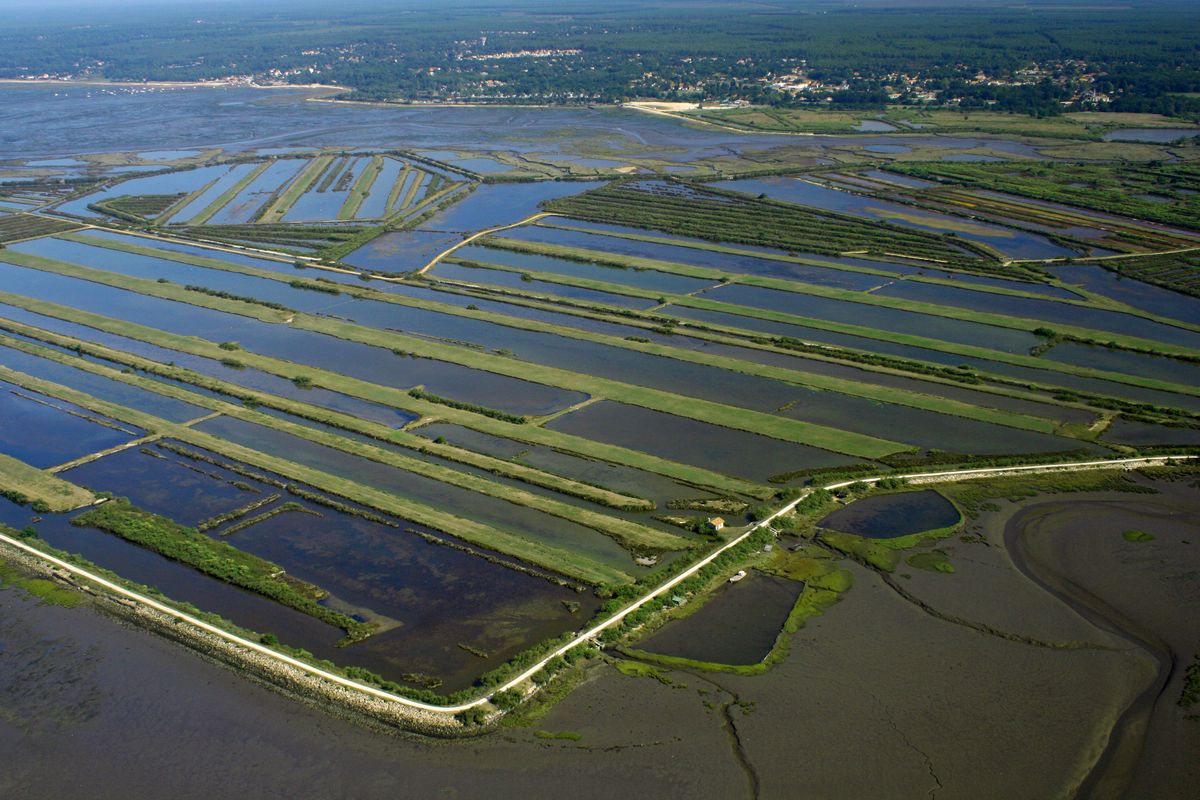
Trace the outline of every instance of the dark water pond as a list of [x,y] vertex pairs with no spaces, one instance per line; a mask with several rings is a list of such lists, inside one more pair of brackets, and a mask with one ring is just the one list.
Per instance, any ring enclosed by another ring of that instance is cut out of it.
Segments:
[[[289,379],[252,369],[227,366],[214,359],[200,357],[164,348],[0,304],[0,316],[161,362],[175,364],[243,387],[260,390],[397,427],[416,418],[415,414],[318,387],[300,389]],[[28,356],[29,369],[20,369],[93,394],[99,397],[178,422],[202,416],[206,411],[190,404],[65,366]],[[156,375],[142,374],[147,378],[212,396],[216,394],[192,385],[187,385]],[[117,366],[107,361],[86,357],[90,361]]]
[[270,165],[210,219],[210,224],[242,224],[249,223],[256,212],[286,183],[292,180],[308,162],[300,159],[282,159]]
[[1166,144],[1193,137],[1200,136],[1200,130],[1193,128],[1147,128],[1145,129],[1121,129],[1104,134],[1102,139],[1106,141],[1121,141]]
[[56,208],[65,213],[88,217],[99,216],[86,207],[90,204],[105,199],[127,195],[178,194],[195,191],[227,172],[229,168],[227,165],[216,165],[191,170],[130,179],[119,183],[114,186],[61,204]]
[[689,277],[651,270],[644,270],[581,262],[502,249],[472,245],[456,251],[455,256],[462,259],[506,266],[537,272],[544,272],[627,285],[648,290],[672,293],[688,293],[714,284],[716,280]]
[[[72,404],[0,381],[0,452],[39,468],[49,468],[122,443],[134,438],[134,434],[92,421],[101,417]],[[130,425],[121,427],[140,435],[140,431]]]
[[781,382],[665,357],[635,352],[594,342],[562,337],[369,300],[351,300],[300,290],[279,282],[77,244],[70,241],[47,239],[21,246],[39,254],[115,269],[141,277],[165,276],[178,283],[198,283],[229,292],[268,299],[311,313],[331,313],[368,326],[470,342],[487,349],[506,348],[522,360],[772,413],[790,404],[787,416],[888,438],[888,432],[897,428],[908,434],[898,438],[908,444],[978,453],[1054,450],[1065,449],[1066,444],[1055,438],[1003,429],[995,426],[845,396],[795,387]]
[[129,498],[141,508],[170,518],[185,525],[195,526],[204,520],[235,509],[262,498],[262,491],[237,488],[223,471],[209,470],[207,464],[191,465],[168,452],[149,447],[148,452],[161,454],[163,459],[149,455],[140,448],[130,448],[61,473],[66,480],[100,491],[110,491]]
[[1068,342],[1057,345],[1043,355],[1047,358],[1071,364],[1174,382],[1191,386],[1200,385],[1200,364],[1192,363],[1168,358]]
[[0,362],[12,369],[84,392],[96,398],[133,408],[175,422],[182,422],[202,416],[206,411],[202,408],[78,369],[7,347],[0,346]]
[[[290,573],[333,592],[329,604],[348,609],[363,608],[400,624],[348,649],[335,648],[341,632],[300,613],[218,581],[106,533],[69,526],[64,515],[50,515],[38,527],[46,541],[84,556],[129,578],[163,590],[169,596],[218,613],[253,630],[276,633],[281,640],[342,664],[359,664],[398,680],[403,673],[419,672],[444,678],[447,692],[470,685],[475,678],[536,641],[582,624],[595,610],[598,600],[455,549],[426,542],[414,533],[430,531],[406,520],[394,519],[398,527],[371,522],[285,495],[279,502],[294,501],[322,515],[284,513],[232,535],[229,543],[280,564]],[[208,463],[194,462],[160,449],[163,460],[132,450],[95,462],[91,471],[71,471],[74,479],[127,496],[149,510],[190,523],[261,498],[279,489]],[[0,516],[0,521],[23,528],[28,521],[25,511],[0,500],[12,513]],[[489,654],[483,659],[457,646],[462,642]],[[579,602],[579,611],[570,614],[563,600]],[[233,481],[254,487],[249,491],[231,486]]]
[[653,501],[660,508],[664,508],[669,500],[707,496],[704,492],[655,473],[566,453],[547,447],[504,438],[447,423],[436,423],[420,427],[416,432],[426,438],[435,439],[440,437],[451,443],[469,450],[517,462],[589,484]]
[[1195,446],[1200,445],[1200,429],[1155,425],[1117,418],[1110,425],[1101,435],[1101,440],[1122,444],[1137,446],[1164,445],[1180,445]]
[[957,523],[961,516],[957,507],[934,489],[885,495],[877,495],[854,501],[830,514],[818,522],[818,526],[870,538],[888,539],[946,527]]
[[518,289],[524,294],[547,295],[640,310],[644,310],[658,304],[656,299],[648,299],[535,279],[527,280],[519,273],[500,270],[476,268],[441,262],[434,271],[435,277],[476,285],[490,285]]
[[718,664],[749,665],[762,661],[770,651],[804,587],[802,582],[751,571],[739,582],[725,585],[718,589],[700,610],[683,619],[672,622],[639,644],[638,648],[654,653]]
[[193,198],[170,219],[170,224],[185,224],[193,220],[226,192],[233,188],[236,184],[256,169],[256,165],[251,163],[233,165],[204,191]]

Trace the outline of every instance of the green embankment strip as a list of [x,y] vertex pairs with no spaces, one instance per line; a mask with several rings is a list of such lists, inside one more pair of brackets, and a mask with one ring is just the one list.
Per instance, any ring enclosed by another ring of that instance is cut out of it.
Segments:
[[292,314],[251,303],[191,291],[172,284],[165,284],[4,250],[2,259],[18,265],[55,273],[152,296],[271,322],[289,320],[292,327],[376,347],[384,347],[540,384],[602,396],[617,401],[730,428],[864,458],[877,458],[912,448],[880,438],[671,393],[528,362],[467,348],[298,312]]
[[[237,359],[248,367],[289,379],[301,372],[312,377],[315,384],[350,396],[412,412],[422,417],[437,418],[469,429],[528,444],[540,445],[602,461],[648,471],[694,486],[722,493],[740,494],[764,500],[775,496],[774,488],[633,450],[531,425],[519,425],[413,398],[406,391],[371,383],[321,369],[307,367],[240,349]],[[230,355],[213,343],[196,337],[182,336],[48,302],[0,291],[0,302],[50,317],[76,323],[176,351],[218,360]]]
[[[371,421],[301,402],[245,388],[182,368],[165,365],[128,353],[15,322],[0,321],[0,328],[77,352],[82,352],[137,369],[157,374],[230,397],[245,399],[310,420],[397,444],[409,449],[478,468],[496,474],[615,508],[629,510],[653,510],[653,502],[576,481],[515,462],[436,442]],[[234,416],[244,413],[241,405],[229,408],[227,404],[170,385],[121,372],[54,350],[44,348],[0,334],[0,343],[34,355],[144,388],[150,391]],[[264,422],[259,415],[251,421]]]
[[33,467],[6,455],[0,453],[0,490],[17,493],[26,496],[30,502],[41,501],[47,504],[51,512],[63,512],[73,510],[89,504],[95,500],[94,495],[84,489],[43,470]]
[[460,191],[468,183],[460,181],[461,182],[449,182],[432,194],[425,197],[416,205],[412,207],[407,207],[397,214],[389,218],[387,222],[391,222],[402,217],[410,219],[419,216],[423,213],[433,210],[436,205],[453,194]]
[[74,519],[73,524],[101,529],[223,581],[261,595],[346,631],[348,641],[362,640],[370,636],[374,626],[322,605],[318,601],[328,596],[328,592],[315,585],[287,576],[280,566],[161,516],[138,509],[123,499],[115,499],[85,512]]
[[[1183,394],[1200,395],[1200,387],[1083,367],[1022,354],[1017,354],[885,330],[739,305],[698,297],[645,290],[623,284],[613,284],[551,273],[534,272],[510,266],[467,262],[450,257],[444,263],[469,263],[482,269],[529,274],[535,280],[648,299],[664,299],[671,305],[694,308],[754,319],[778,322],[917,347],[1064,374],[1092,378],[1138,387]],[[703,326],[740,336],[764,337],[762,332],[704,322]],[[608,310],[624,317],[630,309],[609,305]],[[669,317],[669,308],[653,313]],[[444,285],[455,286],[455,282],[439,279]],[[991,375],[1000,380],[1013,380],[1002,375]],[[680,321],[686,325],[692,322],[683,316]],[[944,364],[925,362],[938,368]],[[501,286],[497,291],[508,292]],[[629,321],[623,318],[618,321],[623,323]]]
[[[1040,432],[1052,432],[1057,424],[1049,419],[998,410],[927,394],[777,367],[653,343],[633,342],[618,336],[607,335],[544,322],[388,293],[379,293],[353,286],[345,286],[344,293],[403,306],[425,309],[449,315],[472,318],[522,330],[535,331],[607,345],[782,381],[811,388],[838,392],[854,396]],[[288,281],[287,275],[187,254],[177,254],[171,259],[279,281]],[[106,241],[105,245],[122,251],[152,253],[152,249],[119,242]],[[87,237],[74,237],[74,241],[89,241]]]
[[337,215],[339,220],[345,220],[354,219],[383,168],[383,156],[376,155],[371,157],[370,162],[357,179],[352,187],[349,195]]
[[202,225],[207,222],[229,203],[259,176],[275,162],[271,160],[261,163],[252,170],[234,185],[186,223],[190,226]]
[[[588,249],[509,239],[501,236],[489,236],[484,241],[490,245],[513,251],[586,261],[593,263],[652,270],[697,278],[730,278],[730,283],[844,301],[949,319],[954,319],[1022,331],[1031,331],[1046,324],[1043,320],[999,314],[933,303],[865,293],[851,289],[839,289],[778,278],[770,278],[726,272],[651,258],[636,258]],[[1174,355],[1200,356],[1200,350],[1160,341],[1073,325],[1054,323],[1054,330],[1078,338],[1101,342],[1114,342],[1127,348],[1153,350]],[[1139,316],[1186,330],[1200,330],[1197,326],[1166,318],[1157,318],[1143,313]],[[1063,305],[1088,305],[1077,301]],[[632,294],[627,288],[622,294]]]
[[262,215],[260,222],[265,223],[272,223],[280,221],[296,202],[326,170],[333,160],[333,155],[323,155],[312,159],[301,171],[288,187]]
[[218,178],[215,178],[193,192],[186,194],[166,209],[157,217],[152,222],[152,226],[162,226],[167,225],[171,218],[197,198],[201,196],[213,186],[216,182]]
[[382,216],[387,217],[391,215],[395,209],[398,200],[405,183],[412,171],[411,165],[403,161],[404,165],[390,188],[387,199],[384,205],[384,212]]
[[[488,479],[396,453],[373,445],[254,411],[241,406],[136,376],[129,376],[110,368],[55,355],[53,351],[28,345],[0,336],[0,341],[32,354],[75,366],[97,374],[221,413],[225,415],[270,428],[319,444],[446,483],[576,522],[610,536],[629,549],[678,550],[690,548],[691,543],[684,538],[617,517],[610,516],[502,484]],[[415,440],[419,438],[410,434],[401,434]]]
[[579,554],[527,539],[387,492],[363,485],[356,480],[331,474],[260,452],[158,417],[94,398],[84,393],[0,366],[0,377],[15,384],[59,398],[226,457],[321,489],[342,497],[437,529],[477,545],[503,552],[530,563],[595,584],[611,581],[625,582],[632,579],[628,574]]
[[425,179],[428,173],[420,169],[414,168],[415,175],[410,186],[397,210],[404,210],[410,208],[414,203],[419,190]]

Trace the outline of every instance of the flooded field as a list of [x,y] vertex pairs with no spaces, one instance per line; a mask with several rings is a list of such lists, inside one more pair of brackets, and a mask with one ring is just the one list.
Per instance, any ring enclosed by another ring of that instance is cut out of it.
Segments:
[[888,539],[944,528],[957,523],[962,518],[957,508],[941,494],[932,490],[874,496],[854,501],[817,522],[822,527],[869,538]]
[[689,616],[669,624],[638,644],[640,648],[652,653],[710,663],[737,665],[750,665],[762,661],[772,649],[788,616],[804,588],[804,583],[752,571],[741,581],[723,586],[716,591],[702,608]]

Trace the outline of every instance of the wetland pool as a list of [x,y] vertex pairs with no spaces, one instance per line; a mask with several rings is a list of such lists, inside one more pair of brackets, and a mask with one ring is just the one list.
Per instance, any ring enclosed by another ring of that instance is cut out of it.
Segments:
[[853,501],[818,521],[817,526],[868,538],[889,539],[944,528],[959,523],[961,515],[956,506],[934,489],[893,494],[875,495]]

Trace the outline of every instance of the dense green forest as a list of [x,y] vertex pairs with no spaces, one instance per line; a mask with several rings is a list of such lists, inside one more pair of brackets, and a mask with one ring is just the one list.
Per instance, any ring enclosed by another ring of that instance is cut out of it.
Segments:
[[[559,102],[612,102],[635,97],[681,99],[737,99],[778,104],[815,102],[770,88],[771,77],[798,72],[833,89],[820,101],[846,106],[873,106],[894,98],[896,85],[954,98],[957,104],[1048,114],[1079,95],[1080,80],[1114,109],[1190,114],[1200,111],[1200,102],[1186,94],[1200,91],[1200,53],[1194,32],[1200,28],[1200,7],[1180,0],[1144,0],[1120,7],[1064,2],[1036,6],[1004,7],[965,0],[959,4],[893,3],[867,7],[831,2],[785,2],[748,6],[727,0],[599,3],[589,0],[499,2],[480,0],[420,5],[413,3],[339,5],[333,18],[327,4],[301,3],[150,5],[116,14],[102,7],[9,13],[0,35],[0,77],[54,76],[186,80],[252,75],[257,79],[297,83],[334,83],[351,88],[357,99],[419,100],[472,97],[501,101],[534,98]],[[1035,72],[1014,83],[1011,76],[1032,66]],[[1000,80],[980,82],[980,73]]]

